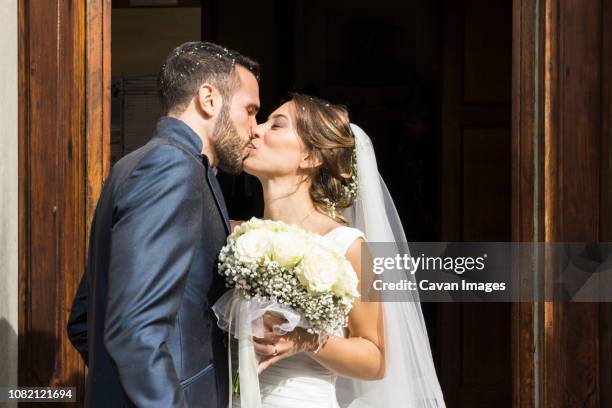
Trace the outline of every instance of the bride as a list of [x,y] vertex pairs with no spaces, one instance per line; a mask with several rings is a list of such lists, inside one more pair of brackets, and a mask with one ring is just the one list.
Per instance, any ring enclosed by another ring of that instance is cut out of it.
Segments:
[[[244,171],[258,178],[262,185],[264,198],[264,218],[281,221],[321,235],[332,241],[342,249],[360,278],[371,272],[362,262],[361,250],[363,242],[388,242],[402,251],[407,251],[404,234],[392,200],[378,172],[371,142],[362,129],[350,124],[347,111],[343,108],[306,95],[293,94],[291,100],[274,111],[265,122],[252,129],[248,155],[244,161]],[[433,364],[426,331],[418,299],[407,292],[399,302],[395,293],[393,301],[385,302],[385,293],[379,302],[365,300],[362,292],[362,299],[355,302],[349,316],[349,327],[322,342],[315,336],[300,328],[283,336],[273,334],[272,326],[280,322],[267,315],[264,322],[268,329],[263,339],[255,338],[255,352],[260,355],[259,374],[261,406],[267,408],[372,407],[444,407],[444,402]],[[233,407],[247,407],[236,395],[233,399]]]

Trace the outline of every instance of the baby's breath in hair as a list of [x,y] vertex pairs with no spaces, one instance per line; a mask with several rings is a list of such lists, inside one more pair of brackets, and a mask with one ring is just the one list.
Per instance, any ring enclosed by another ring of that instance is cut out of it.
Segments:
[[325,212],[330,216],[335,219],[337,217],[336,208],[336,202],[332,201],[328,198],[325,198],[322,200],[325,205]]
[[[343,194],[342,201],[353,202],[356,198],[358,194],[359,188],[357,167],[356,148],[354,148],[351,159],[351,170],[349,175],[347,175],[347,182],[342,186]],[[333,201],[328,198],[324,198],[323,201],[325,205],[325,211],[333,218],[337,218],[337,202]]]
[[351,200],[353,200],[357,197],[359,185],[358,180],[357,158],[356,151],[356,146],[355,146],[352,153],[351,160],[351,172],[349,180],[346,185],[343,186],[343,190],[345,194],[345,196]]

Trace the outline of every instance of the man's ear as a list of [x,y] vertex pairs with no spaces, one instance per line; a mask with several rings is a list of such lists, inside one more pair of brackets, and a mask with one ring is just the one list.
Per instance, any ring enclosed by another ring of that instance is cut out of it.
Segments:
[[222,100],[221,96],[217,90],[214,86],[208,83],[203,83],[198,90],[195,101],[198,108],[202,113],[205,117],[209,118],[215,116],[221,108]]

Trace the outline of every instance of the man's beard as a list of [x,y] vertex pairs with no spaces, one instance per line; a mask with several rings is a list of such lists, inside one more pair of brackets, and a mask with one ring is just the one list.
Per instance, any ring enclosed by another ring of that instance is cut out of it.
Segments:
[[241,138],[237,130],[230,117],[229,110],[229,103],[225,103],[220,111],[218,119],[213,129],[213,144],[217,158],[217,165],[224,171],[230,174],[236,175],[241,173],[243,169],[243,155],[246,143]]

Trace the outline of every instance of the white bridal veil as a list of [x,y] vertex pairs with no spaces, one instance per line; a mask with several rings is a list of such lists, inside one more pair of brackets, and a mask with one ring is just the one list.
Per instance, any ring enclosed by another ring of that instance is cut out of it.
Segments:
[[[433,362],[426,328],[419,301],[418,292],[410,290],[390,294],[382,293],[381,299],[384,317],[386,366],[384,379],[376,381],[361,381],[338,378],[337,392],[340,405],[344,408],[384,408],[393,407],[422,408],[445,407],[445,405]],[[367,241],[374,243],[383,242],[395,245],[396,253],[408,255],[409,251],[403,228],[393,201],[382,178],[379,173],[372,143],[366,133],[353,123],[351,128],[355,137],[359,191],[354,204],[344,214],[352,226],[361,230],[365,234]],[[398,275],[386,277],[391,281],[399,283],[402,279],[414,281],[414,276],[404,270],[384,272]]]

